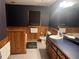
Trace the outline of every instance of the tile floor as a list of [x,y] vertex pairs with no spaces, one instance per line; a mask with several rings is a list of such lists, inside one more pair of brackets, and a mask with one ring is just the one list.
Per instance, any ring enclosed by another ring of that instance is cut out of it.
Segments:
[[27,49],[27,54],[21,54],[15,55],[11,55],[10,59],[49,59],[45,49],[46,47],[44,42],[40,43],[42,42],[37,42],[37,47],[39,48],[35,49]]

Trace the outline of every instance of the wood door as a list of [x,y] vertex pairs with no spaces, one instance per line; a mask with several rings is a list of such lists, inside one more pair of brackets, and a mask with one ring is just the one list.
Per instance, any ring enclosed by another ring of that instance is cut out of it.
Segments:
[[21,53],[25,52],[25,36],[23,32],[15,32],[15,45],[17,53]]
[[25,32],[23,31],[9,31],[8,34],[9,40],[11,40],[11,53],[14,54],[21,54],[26,52],[25,37]]
[[8,32],[8,37],[11,43],[10,42],[11,48],[11,54],[16,53],[15,50],[16,52],[15,47],[16,49],[15,45],[14,34],[13,32]]

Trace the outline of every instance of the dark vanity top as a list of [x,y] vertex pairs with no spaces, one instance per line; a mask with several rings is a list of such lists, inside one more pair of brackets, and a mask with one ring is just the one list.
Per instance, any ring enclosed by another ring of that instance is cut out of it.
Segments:
[[61,51],[67,56],[70,58],[68,59],[79,59],[79,46],[69,41],[64,39],[56,40],[49,38]]
[[65,36],[64,35],[64,39],[65,39],[79,46],[79,38],[72,39]]

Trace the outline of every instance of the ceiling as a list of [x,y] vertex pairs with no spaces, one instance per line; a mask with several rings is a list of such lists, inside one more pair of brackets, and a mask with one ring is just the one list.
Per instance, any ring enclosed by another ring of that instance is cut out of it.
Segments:
[[44,6],[48,6],[55,2],[57,0],[6,0],[6,3],[9,4],[13,4],[26,5],[31,5]]

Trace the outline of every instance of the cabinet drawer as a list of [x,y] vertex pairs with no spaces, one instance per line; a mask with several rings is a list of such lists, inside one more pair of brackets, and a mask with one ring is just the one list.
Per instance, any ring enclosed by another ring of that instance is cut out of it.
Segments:
[[53,48],[57,53],[57,48],[54,44],[53,47]]
[[52,59],[56,59],[57,55],[54,49],[51,49],[52,55]]
[[63,53],[59,50],[58,51],[58,55],[59,55],[61,59],[66,59],[66,58]]
[[56,56],[58,57],[55,59],[61,59],[60,56]]

